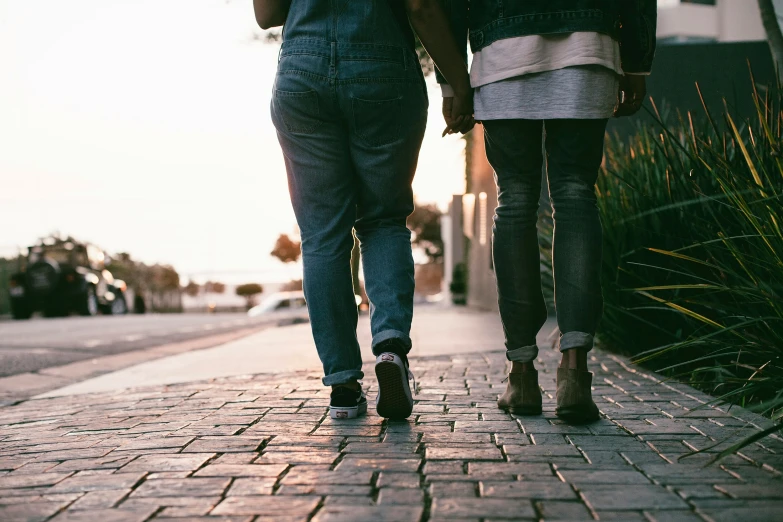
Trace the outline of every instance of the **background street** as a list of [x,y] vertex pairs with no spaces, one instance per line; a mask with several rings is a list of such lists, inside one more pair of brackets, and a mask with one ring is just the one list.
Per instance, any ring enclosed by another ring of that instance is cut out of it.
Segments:
[[[118,370],[55,389],[38,396],[58,396],[111,391],[155,385],[163,385],[254,374],[266,374],[317,369],[322,367],[313,341],[309,323],[283,327],[269,328],[225,343],[199,349],[179,351],[164,357],[125,366]],[[504,347],[502,328],[497,314],[435,305],[420,305],[416,307],[411,333],[412,344],[411,357],[493,352]],[[375,358],[370,349],[372,341],[369,316],[361,315],[357,333],[364,364],[365,376],[369,378],[373,373]],[[540,346],[551,345],[550,336],[557,324],[551,319],[539,335]]]
[[244,315],[234,314],[169,314],[163,315],[72,317],[57,319],[35,319],[28,321],[0,322],[0,377],[35,371],[104,355],[110,355],[236,330],[250,326],[259,326],[268,323],[269,319],[252,319]]
[[156,314],[123,316],[71,317],[60,319],[34,319],[30,321],[0,321],[0,405],[9,404],[132,366],[186,352],[205,349],[234,341],[268,328],[303,320],[304,310],[295,314],[273,315],[254,318],[241,314]]

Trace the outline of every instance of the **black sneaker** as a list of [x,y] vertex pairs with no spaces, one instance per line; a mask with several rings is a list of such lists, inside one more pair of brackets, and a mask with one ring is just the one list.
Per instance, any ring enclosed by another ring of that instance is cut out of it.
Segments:
[[330,410],[330,417],[333,419],[352,419],[365,414],[367,410],[367,401],[364,392],[360,389],[355,391],[343,386],[334,387],[331,393]]
[[379,387],[376,402],[376,410],[379,416],[395,420],[402,420],[407,418],[411,415],[413,407],[413,400],[409,380],[414,378],[409,369],[407,357],[399,352],[404,351],[397,340],[391,340],[380,344],[376,347],[386,351],[377,356],[375,370]]

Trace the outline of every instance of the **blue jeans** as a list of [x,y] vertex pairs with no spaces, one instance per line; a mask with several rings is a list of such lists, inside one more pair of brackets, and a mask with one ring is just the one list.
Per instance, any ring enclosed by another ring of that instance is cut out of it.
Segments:
[[356,333],[358,316],[350,267],[354,228],[361,244],[366,290],[370,302],[373,349],[384,340],[396,338],[410,351],[410,330],[413,308],[414,272],[409,231],[405,221],[414,208],[411,185],[426,124],[428,101],[416,53],[399,47],[365,44],[355,45],[306,39],[284,42],[271,107],[272,117],[284,155],[291,199],[301,233],[304,270],[304,287],[314,340],[324,369],[323,385],[336,385],[363,378],[362,359]]
[[493,256],[499,296],[499,308],[506,338],[507,358],[512,361],[531,362],[537,357],[536,335],[547,319],[547,311],[541,288],[540,263],[536,224],[541,189],[542,151],[542,134],[545,128],[546,168],[555,229],[553,244],[553,266],[557,320],[560,332],[559,346],[561,351],[579,348],[590,351],[603,306],[600,279],[602,256],[602,230],[594,187],[602,159],[606,120],[488,120],[484,123],[487,157],[495,172],[499,200],[493,230]]

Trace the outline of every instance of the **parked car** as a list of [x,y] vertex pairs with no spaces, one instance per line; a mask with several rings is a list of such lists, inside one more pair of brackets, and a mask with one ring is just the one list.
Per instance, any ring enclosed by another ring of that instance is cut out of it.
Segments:
[[126,282],[114,278],[106,267],[111,261],[105,252],[93,245],[80,243],[70,239],[48,238],[29,248],[27,257],[22,259],[18,272],[12,275],[9,289],[12,315],[14,319],[29,319],[35,311],[40,311],[47,317],[66,316],[73,312],[86,316],[93,316],[99,313],[118,315],[127,313],[128,309],[125,296]]
[[268,317],[280,320],[285,320],[290,319],[297,320],[299,319],[306,320],[308,316],[306,304],[303,292],[299,291],[283,292],[272,294],[260,304],[251,308],[248,312],[248,316],[253,317]]

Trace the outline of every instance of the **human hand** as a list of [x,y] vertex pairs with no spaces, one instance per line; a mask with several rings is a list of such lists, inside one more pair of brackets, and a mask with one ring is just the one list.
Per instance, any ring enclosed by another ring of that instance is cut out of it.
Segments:
[[625,74],[620,81],[620,102],[616,108],[614,113],[614,117],[630,116],[638,112],[642,106],[646,95],[646,77],[643,75],[631,75]]
[[453,97],[443,97],[442,113],[446,123],[446,127],[443,132],[442,136],[459,132],[464,134],[470,131],[475,124],[473,113],[473,93],[471,89],[469,92],[463,95],[457,94]]

